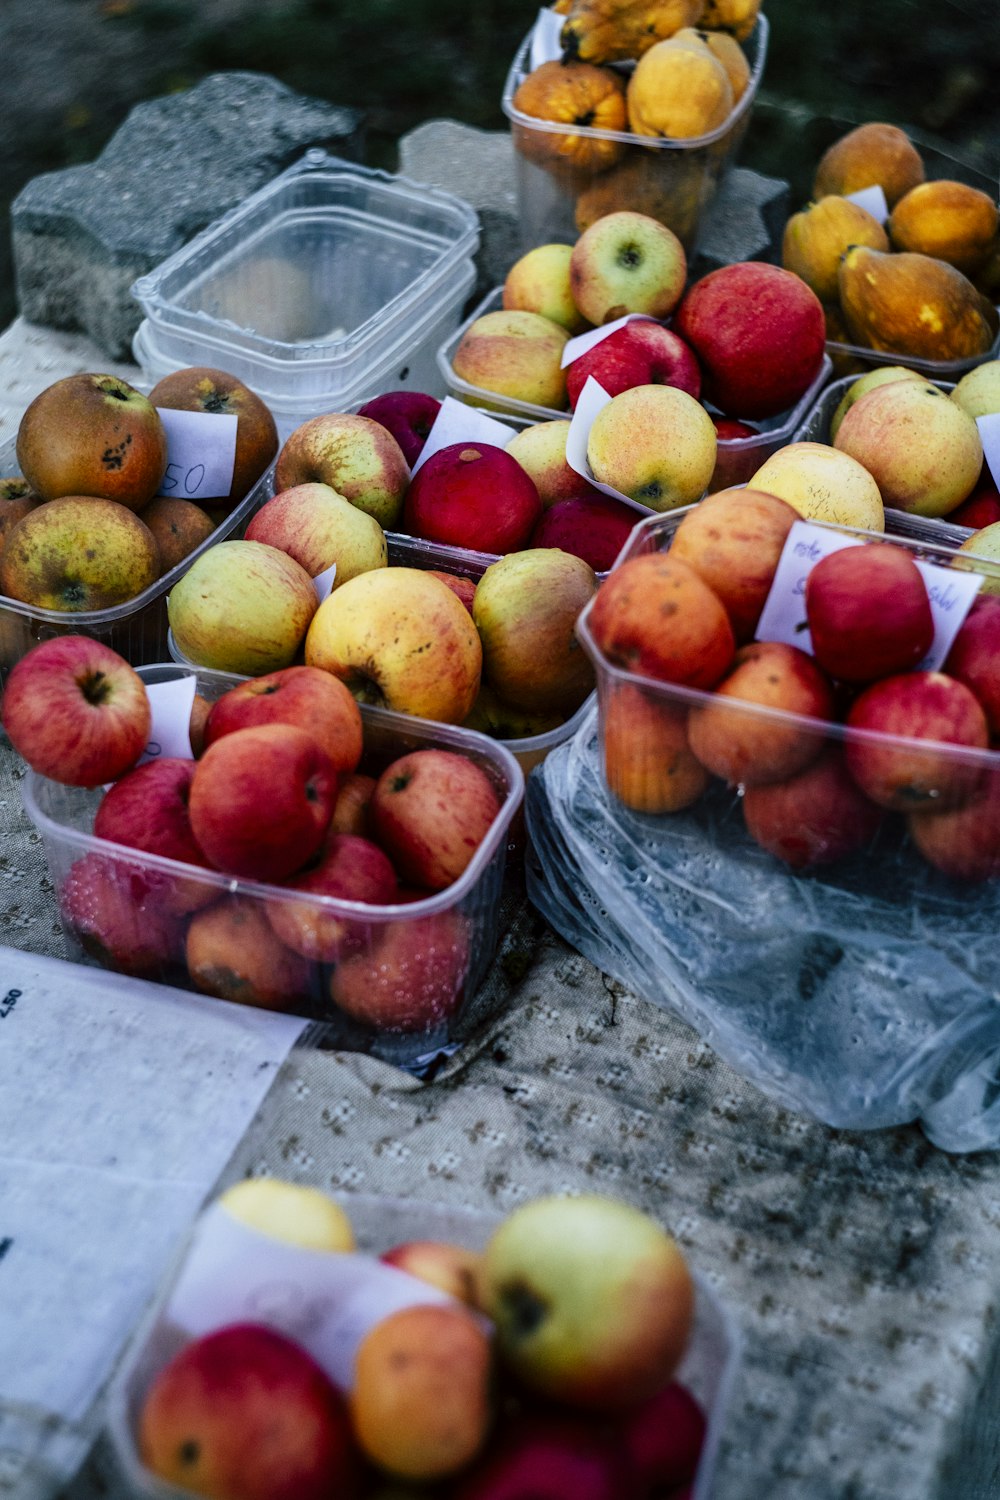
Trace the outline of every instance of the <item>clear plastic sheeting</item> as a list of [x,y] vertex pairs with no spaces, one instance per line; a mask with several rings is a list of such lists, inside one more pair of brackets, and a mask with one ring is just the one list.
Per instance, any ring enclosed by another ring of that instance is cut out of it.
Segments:
[[718,784],[689,811],[662,817],[631,813],[610,794],[602,775],[596,713],[529,778],[527,812],[529,832],[528,890],[536,906],[569,943],[636,993],[682,1016],[735,1070],[790,1107],[835,1127],[867,1130],[916,1121],[936,1145],[956,1153],[1000,1146],[1000,883],[964,886],[925,866],[898,830],[887,828],[869,851],[824,870],[797,874],[754,844],[744,827],[737,793]]

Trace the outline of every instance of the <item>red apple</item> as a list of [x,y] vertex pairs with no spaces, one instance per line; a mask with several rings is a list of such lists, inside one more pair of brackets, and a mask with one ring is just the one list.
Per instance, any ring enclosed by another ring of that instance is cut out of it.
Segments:
[[879,805],[905,812],[958,806],[978,792],[984,771],[981,757],[962,755],[962,749],[986,749],[990,738],[986,717],[975,695],[964,684],[940,672],[913,672],[884,678],[865,689],[852,705],[846,721],[849,728],[865,731],[865,735],[849,738],[846,748],[847,767],[862,790]]
[[363,730],[360,709],[348,689],[339,679],[317,667],[293,666],[242,683],[227,691],[211,708],[205,730],[206,747],[235,730],[271,723],[293,724],[310,733],[326,752],[338,773],[355,772],[362,753]]
[[[290,890],[353,903],[381,905],[393,902],[398,884],[395,868],[383,850],[369,839],[351,834],[334,834],[326,840],[317,859],[296,876],[284,882]],[[286,902],[274,897],[267,905],[267,916],[280,940],[307,959],[333,963],[373,938],[372,927],[361,918],[331,911],[327,906],[300,901]]]
[[184,941],[184,922],[167,910],[162,901],[162,890],[144,869],[127,861],[90,854],[74,863],[58,893],[63,919],[86,953],[107,968],[136,977],[163,978],[182,960]]
[[433,570],[427,570],[435,577],[444,582],[461,601],[471,615],[473,611],[473,602],[477,585],[473,579],[442,570]]
[[940,811],[923,811],[911,813],[907,820],[910,836],[925,859],[948,876],[965,882],[980,882],[1000,876],[1000,776],[993,770],[984,775],[978,795],[959,807]]
[[646,1484],[653,1495],[672,1493],[675,1488],[693,1479],[704,1442],[706,1423],[701,1408],[685,1387],[676,1381],[672,1381],[621,1418],[620,1440],[642,1484]]
[[403,526],[413,536],[487,553],[502,554],[524,546],[541,513],[541,503],[534,483],[519,463],[502,449],[490,444],[454,443],[432,455],[412,479],[404,504]]
[[735,442],[758,436],[759,430],[746,423],[732,418],[719,416],[712,418],[719,442]]
[[222,415],[235,415],[237,419],[236,445],[232,483],[228,495],[213,501],[213,510],[230,511],[246,496],[278,451],[278,433],[272,413],[263,400],[240,380],[229,372],[209,367],[193,366],[171,372],[155,384],[148,397],[154,407]]
[[749,441],[759,437],[758,430],[746,423],[730,418],[712,416],[717,438],[716,466],[708,487],[710,493],[749,482],[759,467],[763,456],[761,447]]
[[320,967],[281,943],[268,920],[261,900],[232,895],[194,914],[186,935],[185,954],[189,977],[199,991],[225,1000],[271,1010],[313,1014],[322,1000],[323,980]]
[[388,923],[376,938],[372,951],[350,956],[334,968],[330,982],[330,995],[336,1006],[356,1020],[380,1030],[403,1032],[431,1030],[447,1021],[461,1006],[470,958],[470,933],[468,920],[457,911],[448,910],[426,916],[410,916]]
[[465,1247],[447,1242],[428,1240],[415,1240],[401,1243],[382,1253],[381,1260],[446,1292],[457,1300],[475,1306],[476,1272],[481,1258],[479,1254]]
[[391,858],[403,881],[431,890],[441,890],[455,881],[466,869],[500,811],[500,799],[487,773],[466,755],[441,748],[416,750],[396,759],[379,777],[371,802],[369,814],[376,838]]
[[358,409],[358,414],[378,422],[390,432],[400,446],[408,465],[412,468],[420,454],[440,409],[441,402],[429,394],[403,389],[384,393],[367,402]]
[[845,548],[821,559],[809,572],[805,587],[805,606],[815,659],[833,676],[849,682],[864,683],[905,671],[921,662],[933,642],[934,623],[926,584],[910,553],[901,547],[883,543]]
[[[196,763],[192,760],[165,757],[132,769],[107,791],[96,813],[93,829],[95,836],[129,847],[204,868],[212,868],[191,829],[188,803]],[[165,912],[182,915],[211,903],[220,894],[213,883],[175,876],[150,868],[149,885],[157,890]]]
[[211,744],[196,765],[189,798],[191,827],[200,846],[217,869],[250,879],[279,880],[299,870],[321,847],[329,825],[336,796],[337,774],[328,754],[310,733],[292,724],[273,723],[233,731]]
[[676,386],[697,399],[701,390],[701,371],[692,349],[674,332],[654,320],[632,319],[596,344],[566,367],[566,382],[570,408],[574,410],[587,379],[593,376],[611,397],[637,385],[658,384]]
[[805,393],[821,369],[826,333],[823,307],[813,291],[795,274],[765,262],[739,262],[711,272],[688,290],[675,314],[674,329],[693,349],[702,367],[704,396],[727,415],[752,419],[772,416],[794,405]]
[[528,548],[558,548],[584,560],[598,573],[610,570],[639,518],[633,509],[612,497],[598,493],[557,501],[545,510],[528,540]]
[[599,648],[612,663],[644,676],[698,688],[713,688],[729,667],[736,647],[726,608],[713,591],[688,564],[662,553],[651,553],[631,558],[613,571],[600,587],[589,615],[590,632]]
[[154,1474],[185,1491],[220,1500],[353,1500],[361,1491],[361,1466],[344,1397],[306,1351],[272,1328],[248,1323],[229,1325],[189,1342],[154,1378],[142,1402],[138,1423],[138,1445],[142,1461]]
[[334,588],[340,587],[353,576],[387,564],[387,545],[385,533],[379,521],[323,483],[307,482],[282,490],[255,512],[246,528],[245,539],[277,548],[294,559],[312,579],[336,565]]
[[15,664],[7,677],[2,706],[2,722],[13,746],[34,770],[64,784],[93,788],[113,780],[136,763],[149,738],[151,715],[145,685],[129,663],[109,646],[88,637],[69,634],[39,643]]
[[1000,493],[988,472],[984,470],[976,489],[957,507],[947,515],[948,522],[975,530],[979,530],[1000,521]]
[[641,1500],[649,1492],[641,1487],[625,1452],[609,1436],[580,1420],[556,1416],[517,1419],[501,1428],[485,1457],[466,1474],[456,1489],[455,1500]]
[[962,682],[971,689],[984,709],[992,736],[1000,736],[1000,596],[982,593],[974,602],[955,638],[943,668],[946,673]]
[[827,864],[867,847],[882,821],[883,814],[860,790],[847,771],[841,752],[830,746],[810,765],[786,781],[747,787],[741,803],[747,828],[758,845],[796,869]]
[[376,784],[376,778],[362,772],[353,772],[340,777],[329,833],[343,833],[366,837],[369,833],[369,823],[368,810]]

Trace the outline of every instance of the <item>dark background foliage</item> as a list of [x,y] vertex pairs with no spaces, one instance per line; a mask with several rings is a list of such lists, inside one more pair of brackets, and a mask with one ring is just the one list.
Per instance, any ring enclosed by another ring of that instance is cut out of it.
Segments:
[[[138,100],[189,87],[209,72],[248,68],[270,73],[301,92],[367,110],[369,162],[393,167],[398,137],[429,117],[452,117],[489,129],[505,128],[499,102],[507,66],[536,9],[526,0],[289,0],[1,0],[0,53],[6,64],[0,132],[0,320],[6,322],[15,310],[9,252],[9,203],[26,180],[42,171],[92,159]],[[1000,52],[1000,4],[984,0],[764,0],[772,34],[764,85],[742,155],[743,162],[791,180],[794,198],[806,200],[817,154],[834,135],[862,120],[893,120],[983,171],[996,189],[1000,160],[1000,95],[995,84]]]

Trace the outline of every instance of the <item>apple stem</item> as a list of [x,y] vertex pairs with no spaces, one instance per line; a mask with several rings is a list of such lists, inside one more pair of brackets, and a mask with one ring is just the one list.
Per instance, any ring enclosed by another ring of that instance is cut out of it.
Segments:
[[86,675],[79,680],[82,694],[88,703],[98,706],[108,700],[110,685],[104,671],[99,669]]

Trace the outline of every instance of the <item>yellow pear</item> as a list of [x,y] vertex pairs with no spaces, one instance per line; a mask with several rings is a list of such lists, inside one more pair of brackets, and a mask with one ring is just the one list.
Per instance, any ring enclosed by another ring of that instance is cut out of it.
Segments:
[[840,301],[847,327],[857,344],[907,357],[950,362],[987,352],[997,332],[996,315],[965,275],[944,261],[914,252],[887,253],[857,245],[848,250],[841,260],[838,276]]
[[888,224],[889,236],[895,249],[926,254],[946,261],[961,271],[970,275],[982,266],[990,253],[1000,222],[997,204],[988,194],[958,181],[938,180],[919,184],[903,196],[893,208]]
[[889,251],[889,238],[880,223],[862,207],[843,197],[829,195],[789,218],[785,228],[782,245],[782,265],[805,281],[824,303],[836,302],[838,294],[838,274],[840,259],[850,246],[862,245],[883,251]]

